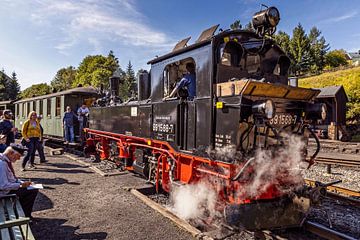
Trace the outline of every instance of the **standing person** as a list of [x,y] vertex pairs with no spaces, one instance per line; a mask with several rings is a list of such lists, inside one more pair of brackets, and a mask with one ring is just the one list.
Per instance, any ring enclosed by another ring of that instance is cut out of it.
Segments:
[[87,126],[87,122],[89,114],[89,110],[85,103],[84,102],[80,108],[79,108],[77,112],[78,116],[79,126],[79,132],[80,138],[82,141],[83,133],[83,128]]
[[12,111],[10,110],[5,110],[4,109],[2,118],[0,122],[0,134],[2,134],[5,140],[6,137],[6,141],[0,146],[0,152],[3,152],[6,148],[6,147],[15,142],[15,135],[18,129],[14,127],[12,122],[11,121],[13,117]]
[[37,119],[37,114],[35,111],[31,111],[28,116],[28,120],[25,121],[22,128],[22,135],[26,142],[26,144],[25,144],[28,149],[26,156],[23,159],[22,166],[22,170],[25,171],[26,163],[30,160],[29,168],[35,168],[31,158],[31,157],[34,153],[35,155],[36,145],[40,143],[41,134],[41,130],[40,125]]
[[16,144],[11,144],[11,146],[7,147],[3,154],[0,153],[0,197],[9,194],[16,194],[18,197],[26,217],[32,217],[31,215],[34,202],[38,193],[38,189],[29,190],[26,188],[32,184],[29,180],[24,182],[20,181],[16,178],[14,169],[12,165],[14,163],[21,158],[25,150],[23,147]]
[[66,107],[66,111],[64,114],[62,125],[63,129],[64,127],[65,144],[69,143],[74,143],[74,118],[76,118],[75,114],[72,111],[70,106],[68,106]]
[[38,151],[40,160],[40,165],[41,163],[45,163],[47,162],[45,158],[44,150],[43,139],[43,128],[41,124],[42,115],[38,115],[37,118],[40,128],[41,134],[40,141],[36,143],[35,148],[35,149],[32,156],[31,157],[31,163],[34,164],[36,150]]

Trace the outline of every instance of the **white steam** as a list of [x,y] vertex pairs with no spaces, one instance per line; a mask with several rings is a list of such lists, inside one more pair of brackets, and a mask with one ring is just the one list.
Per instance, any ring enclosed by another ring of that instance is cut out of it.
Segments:
[[209,216],[212,217],[217,213],[215,209],[217,198],[217,193],[206,183],[201,183],[196,184],[192,185],[192,184],[180,186],[175,188],[171,194],[171,199],[173,203],[171,210],[178,216],[183,219],[188,220]]
[[[301,172],[308,165],[303,160],[303,156],[305,144],[299,136],[287,136],[287,143],[282,149],[278,148],[270,150],[258,150],[252,158],[250,166],[254,169],[249,176],[248,168],[245,169],[244,176],[240,177],[241,186],[236,195],[242,199],[255,198],[267,193],[271,192],[270,188],[273,186],[282,193],[289,193],[303,185],[303,178]],[[188,220],[207,217],[214,218],[222,214],[219,208],[218,197],[220,188],[214,184],[216,178],[207,176],[201,182],[194,184],[185,185],[174,188],[171,194],[171,198],[172,204],[171,209],[175,214],[183,219]],[[218,156],[221,155],[219,159],[228,160],[234,153],[234,147],[220,149],[214,153]],[[243,164],[248,160],[242,160]],[[243,165],[238,168],[240,170]]]

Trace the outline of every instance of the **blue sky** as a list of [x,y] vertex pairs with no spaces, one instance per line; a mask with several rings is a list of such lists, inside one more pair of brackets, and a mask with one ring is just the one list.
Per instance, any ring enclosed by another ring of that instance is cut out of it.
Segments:
[[71,65],[77,67],[83,58],[88,55],[101,54],[107,55],[111,49],[119,59],[121,67],[125,68],[130,59],[136,71],[141,68],[150,69],[146,62],[157,55],[161,55],[171,50],[176,42],[188,36],[192,36],[190,43],[196,40],[201,31],[213,25],[218,24],[224,29],[228,28],[231,23],[238,19],[244,24],[250,21],[253,13],[259,10],[261,3],[271,6],[275,6],[280,10],[281,20],[278,29],[291,34],[292,29],[300,22],[308,32],[312,26],[318,27],[333,50],[341,48],[350,51],[360,50],[360,2],[356,0],[318,0],[288,1],[225,0],[221,1],[209,0],[111,0],[0,0],[0,66],[9,76],[13,70],[17,73],[22,90],[34,84],[45,82],[49,83],[60,68]]

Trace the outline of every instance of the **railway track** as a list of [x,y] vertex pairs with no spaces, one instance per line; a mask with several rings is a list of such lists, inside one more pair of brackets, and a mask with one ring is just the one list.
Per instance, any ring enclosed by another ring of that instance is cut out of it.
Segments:
[[360,167],[360,158],[359,154],[355,154],[335,153],[323,153],[321,151],[315,159],[315,162],[324,164],[337,165],[345,166],[350,167]]
[[317,223],[310,221],[306,221],[303,227],[304,227],[305,230],[310,232],[320,237],[331,240],[356,240],[356,238],[354,238],[345,234],[326,227],[318,223]]
[[[358,206],[360,207],[360,197],[360,192],[358,191],[353,190],[337,186],[327,186],[327,197],[338,200],[346,202],[353,205]],[[315,186],[316,182],[316,181],[308,179],[305,179],[306,184],[310,186]]]
[[360,160],[354,159],[341,159],[330,157],[317,157],[315,160],[315,162],[325,164],[335,165],[339,165],[349,167],[355,167],[360,168]]

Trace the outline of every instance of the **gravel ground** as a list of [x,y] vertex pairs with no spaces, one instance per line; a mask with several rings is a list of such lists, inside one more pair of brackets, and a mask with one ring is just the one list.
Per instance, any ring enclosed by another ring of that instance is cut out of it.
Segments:
[[327,183],[338,180],[342,180],[342,183],[336,184],[336,186],[344,187],[350,189],[357,191],[360,191],[360,169],[357,169],[340,166],[332,166],[331,170],[332,174],[328,174],[326,171],[326,165],[320,164],[315,164],[308,170],[304,171],[304,177],[313,180],[319,181],[325,183]]
[[35,219],[30,225],[36,239],[52,240],[95,239],[192,239],[191,235],[177,227],[175,224],[147,206],[129,192],[122,187],[145,187],[144,180],[130,173],[108,177],[102,177],[86,167],[64,156],[47,156],[49,163],[42,165],[37,165],[37,169],[20,172],[20,161],[16,162],[15,169],[19,178],[30,179],[34,182],[44,184],[45,189],[41,190],[38,195],[35,203],[33,215]]
[[330,199],[324,199],[321,206],[313,207],[308,217],[308,220],[319,223],[325,226],[353,237],[356,239],[360,239],[360,211],[359,207],[353,206],[336,200]]

